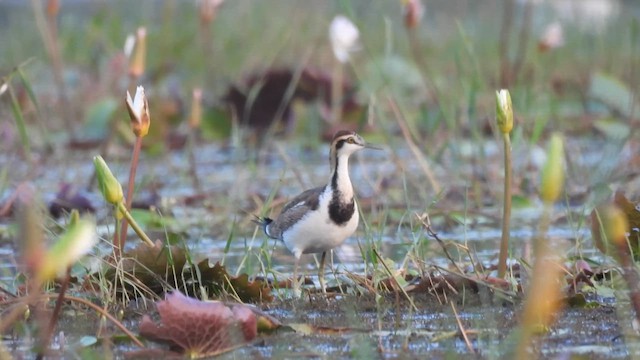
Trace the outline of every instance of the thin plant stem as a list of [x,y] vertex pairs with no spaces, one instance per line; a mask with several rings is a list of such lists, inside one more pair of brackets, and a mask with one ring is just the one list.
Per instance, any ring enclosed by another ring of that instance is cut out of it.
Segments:
[[412,299],[408,294],[405,289],[401,286],[394,275],[378,252],[377,249],[373,248],[372,251],[386,271],[390,279],[397,289],[393,289],[397,294],[399,289],[408,301],[413,309],[417,311],[418,309]]
[[510,81],[510,69],[508,56],[509,48],[509,40],[513,21],[514,9],[514,0],[503,0],[503,11],[502,26],[500,32],[499,50],[500,58],[500,84],[502,88],[508,88]]
[[[545,202],[538,229],[538,233],[534,241],[534,249],[535,260],[532,275],[532,282],[526,299],[522,317],[521,331],[515,354],[514,359],[529,359],[530,355],[528,349],[538,323],[547,326],[551,318],[550,312],[556,311],[559,303],[559,281],[561,265],[553,258],[553,254],[548,243],[547,234],[550,225],[553,202]],[[554,302],[556,308],[550,307],[545,308],[540,306],[540,302]]]
[[193,182],[193,186],[198,192],[202,192],[201,184],[198,176],[197,169],[197,165],[194,151],[196,138],[196,128],[190,128],[187,139],[187,145],[189,168],[189,174]]
[[512,172],[512,165],[511,142],[509,133],[503,133],[504,151],[504,167],[505,171],[504,182],[504,197],[503,201],[504,205],[503,211],[502,232],[498,265],[498,278],[504,278],[506,274],[509,239],[510,235],[511,200],[512,186],[511,188]]
[[404,138],[415,157],[430,183],[435,193],[440,193],[441,188],[434,175],[426,158],[414,141],[412,137],[403,115],[402,114],[395,101],[389,96],[389,104],[392,111],[393,112]]
[[132,228],[136,233],[147,245],[151,247],[155,247],[155,245],[145,233],[142,229],[137,223],[128,210],[123,202],[121,202],[116,206],[119,206],[117,210],[121,211],[127,221]]
[[45,16],[42,8],[42,4],[40,0],[31,0],[31,4],[33,9],[36,25],[51,61],[54,81],[58,91],[59,99],[62,104],[62,116],[64,124],[72,140],[76,138],[76,131],[71,121],[73,118],[70,103],[67,96],[66,88],[63,76],[63,63],[59,46],[57,40],[57,19],[52,15]]
[[331,101],[331,117],[330,122],[334,124],[339,123],[341,119],[341,114],[343,93],[342,83],[343,85],[343,65],[340,61],[336,61],[334,67],[333,77],[332,82]]
[[640,282],[640,275],[639,275],[635,264],[630,253],[628,240],[617,243],[618,249],[619,261],[622,266],[623,274],[622,272],[623,277],[629,288],[629,298],[635,312],[636,317],[640,322],[640,291],[638,291],[637,286]]
[[526,57],[530,34],[532,19],[533,5],[533,1],[526,1],[524,5],[523,21],[520,29],[516,60],[515,61],[511,73],[511,79],[514,84],[517,82],[519,74],[525,61]]
[[62,304],[65,298],[65,294],[69,284],[70,280],[70,273],[71,269],[69,266],[66,273],[60,288],[53,312],[48,326],[45,331],[46,331],[41,338],[41,345],[38,353],[35,360],[39,360],[43,359],[46,351],[45,350],[48,346],[51,340],[52,335],[54,331],[59,318],[62,307]]
[[[138,346],[145,349],[145,345],[130,331],[119,321],[105,310],[88,300],[81,298],[69,295],[65,296],[65,300],[83,304],[84,305],[91,308],[101,315],[109,320],[117,327]],[[44,297],[54,297],[59,294],[51,293],[53,294],[45,294]]]
[[[135,183],[135,179],[142,143],[142,136],[136,136],[136,140],[134,146],[129,176],[127,194],[125,199],[126,203],[126,208],[131,209],[133,195]],[[121,223],[120,236],[117,238],[118,242],[114,244],[116,257],[119,257],[121,252],[124,248],[128,227],[128,220]]]
[[473,347],[470,341],[466,331],[458,314],[453,301],[450,301],[450,304],[455,317],[460,332],[464,340],[468,350],[472,353],[476,353],[476,351]]
[[444,253],[447,258],[452,264],[459,272],[460,274],[464,273],[452,257],[447,249],[445,244],[439,237],[437,233],[432,229],[430,219],[428,214],[422,215],[416,214],[417,218],[421,221],[427,232],[427,234],[437,240],[437,241],[443,250]]
[[426,86],[429,87],[432,94],[432,98],[436,106],[443,117],[445,113],[440,101],[440,91],[435,82],[434,77],[428,76],[430,73],[428,63],[423,55],[417,35],[416,29],[406,29],[408,39],[412,55],[416,64],[417,64],[423,80]]

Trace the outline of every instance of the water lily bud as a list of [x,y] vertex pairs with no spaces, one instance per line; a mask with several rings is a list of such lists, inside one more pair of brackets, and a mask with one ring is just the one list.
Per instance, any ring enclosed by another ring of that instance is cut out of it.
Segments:
[[554,22],[547,26],[544,31],[538,43],[538,49],[540,52],[544,52],[562,47],[565,43],[565,40],[563,28],[560,22]]
[[342,15],[337,15],[331,23],[329,30],[329,36],[333,52],[337,60],[342,63],[346,63],[349,59],[350,53],[358,49],[359,32],[356,26],[346,17]]
[[614,205],[609,205],[598,208],[598,213],[602,222],[603,232],[608,242],[626,246],[626,237],[629,226],[627,217],[621,209]]
[[542,170],[542,174],[540,196],[543,201],[547,203],[553,203],[559,198],[564,184],[564,145],[562,136],[558,133],[554,133],[551,138],[548,145],[546,162]]
[[47,2],[47,15],[51,18],[55,17],[58,15],[60,7],[60,1],[58,0],[50,0],[48,1]]
[[71,266],[83,256],[89,252],[97,242],[97,238],[95,228],[95,221],[87,219],[81,219],[70,224],[67,230],[46,254],[39,270],[39,275],[40,279],[45,280],[51,279],[57,275],[62,274]]
[[512,103],[509,91],[505,89],[496,92],[496,118],[498,125],[499,130],[503,133],[508,133],[512,131],[513,125],[513,116]]
[[71,226],[78,222],[80,219],[80,214],[78,210],[76,209],[72,209],[72,210],[69,217],[69,225]]
[[209,24],[214,18],[217,12],[218,7],[225,1],[223,0],[199,0],[199,13],[202,24]]
[[146,47],[146,27],[139,27],[136,32],[134,48],[130,58],[129,65],[129,75],[133,78],[138,78],[144,73],[145,69]]
[[199,127],[201,122],[202,114],[202,88],[194,88],[192,95],[192,100],[191,113],[189,119],[189,128],[195,129]]
[[126,103],[130,118],[133,132],[138,137],[142,137],[146,136],[149,130],[150,122],[150,116],[148,103],[143,86],[138,86],[136,90],[135,97],[132,99],[129,92],[127,90]]
[[115,205],[123,201],[124,197],[121,185],[115,177],[101,156],[94,156],[94,164],[99,188],[105,200],[111,204]]
[[413,29],[419,24],[421,20],[424,15],[424,6],[421,0],[406,0],[404,6],[404,19],[405,27],[409,29]]

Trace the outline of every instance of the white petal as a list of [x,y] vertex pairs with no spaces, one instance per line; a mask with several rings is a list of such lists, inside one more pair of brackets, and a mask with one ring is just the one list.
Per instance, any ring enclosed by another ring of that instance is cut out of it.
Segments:
[[126,39],[125,41],[124,48],[124,53],[127,58],[130,58],[131,55],[135,44],[135,37],[133,34],[129,34]]
[[144,110],[145,98],[145,94],[144,89],[142,86],[138,86],[136,90],[136,92],[133,105],[136,112],[136,115],[141,115]]

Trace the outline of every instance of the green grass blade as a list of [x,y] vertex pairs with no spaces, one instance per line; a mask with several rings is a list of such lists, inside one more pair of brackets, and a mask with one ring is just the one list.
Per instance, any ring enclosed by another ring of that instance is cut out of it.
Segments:
[[11,101],[11,106],[12,110],[19,133],[20,138],[27,158],[31,159],[30,150],[30,146],[25,122],[21,108],[12,86],[8,83],[8,91],[10,95]]
[[39,106],[35,94],[31,85],[31,83],[26,77],[21,67],[16,68],[16,72],[19,77],[21,82],[25,89],[30,100],[34,106],[37,112],[39,112]]

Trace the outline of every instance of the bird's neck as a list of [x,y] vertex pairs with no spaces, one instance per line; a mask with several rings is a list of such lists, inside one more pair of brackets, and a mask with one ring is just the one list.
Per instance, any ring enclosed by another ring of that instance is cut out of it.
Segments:
[[331,190],[340,194],[340,201],[343,203],[350,203],[353,198],[353,188],[350,180],[348,167],[349,155],[334,155],[332,158],[332,172],[330,184]]

